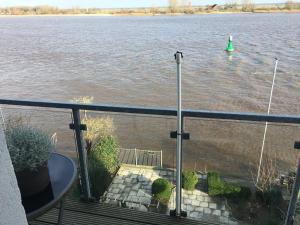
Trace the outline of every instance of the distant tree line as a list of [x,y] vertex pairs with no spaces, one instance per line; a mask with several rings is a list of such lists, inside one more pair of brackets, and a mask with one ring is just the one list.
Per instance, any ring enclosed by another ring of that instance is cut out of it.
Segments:
[[70,14],[74,15],[79,14],[110,14],[114,15],[131,14],[158,14],[181,13],[187,14],[208,13],[213,11],[222,12],[253,12],[263,10],[300,10],[300,3],[293,1],[289,0],[284,4],[256,5],[254,4],[253,0],[242,0],[239,2],[233,0],[228,2],[224,5],[218,5],[196,6],[192,6],[191,1],[189,0],[169,0],[169,6],[167,7],[134,8],[134,9],[127,8],[119,9],[110,9],[88,8],[80,8],[76,7],[68,9],[63,9],[46,5],[39,6],[35,7],[14,7],[0,8],[0,15],[51,15],[55,14],[59,15]]

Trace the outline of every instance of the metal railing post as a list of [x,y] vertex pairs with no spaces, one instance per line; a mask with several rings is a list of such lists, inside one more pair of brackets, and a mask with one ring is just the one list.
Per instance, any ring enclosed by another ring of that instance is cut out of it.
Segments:
[[87,163],[87,158],[86,151],[84,147],[84,143],[82,131],[81,126],[80,112],[79,109],[72,109],[74,124],[74,126],[76,141],[78,152],[79,157],[81,180],[84,196],[85,199],[87,200],[91,199],[91,195],[90,188],[88,172]]
[[135,157],[135,164],[137,167],[137,151],[135,147],[134,151]]
[[294,223],[294,216],[295,214],[298,197],[300,185],[300,158],[298,161],[298,166],[296,175],[296,179],[294,183],[291,198],[289,204],[288,210],[285,222],[285,225],[293,225]]
[[162,149],[160,152],[160,168],[163,168],[162,162],[162,158],[163,154],[162,153]]
[[182,112],[181,97],[181,63],[182,57],[183,57],[181,52],[177,52],[175,55],[175,58],[177,66],[177,136],[176,157],[176,205],[175,212],[177,217],[181,217],[181,210],[182,190],[182,157],[181,159],[182,152],[182,148],[181,150],[182,144],[182,116],[181,110]]

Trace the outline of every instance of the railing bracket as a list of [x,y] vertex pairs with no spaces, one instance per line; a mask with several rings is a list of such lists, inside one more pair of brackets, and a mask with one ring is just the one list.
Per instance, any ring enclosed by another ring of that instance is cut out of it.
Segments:
[[[81,124],[80,126],[80,130],[82,130],[86,131],[87,129],[87,128],[86,124]],[[75,129],[75,126],[72,122],[70,125],[69,123],[69,128],[73,130]]]
[[[190,140],[190,133],[183,133],[185,132],[181,133],[182,139],[185,140]],[[171,132],[170,133],[170,138],[176,139],[179,134],[180,136],[180,134],[176,132],[178,131],[173,131]]]
[[174,210],[170,210],[170,216],[173,217],[177,217],[181,218],[180,217],[186,218],[187,216],[187,212],[185,211],[181,211],[180,216],[177,215],[176,213],[176,209]]

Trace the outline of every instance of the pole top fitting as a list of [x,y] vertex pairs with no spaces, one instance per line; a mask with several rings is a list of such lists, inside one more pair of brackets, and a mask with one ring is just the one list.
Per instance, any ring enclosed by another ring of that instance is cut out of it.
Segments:
[[178,64],[180,63],[182,58],[183,58],[183,53],[178,51],[174,54],[175,59]]

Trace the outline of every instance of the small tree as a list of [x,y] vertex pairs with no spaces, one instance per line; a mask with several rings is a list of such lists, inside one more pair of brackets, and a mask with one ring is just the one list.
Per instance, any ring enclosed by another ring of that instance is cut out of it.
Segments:
[[[108,117],[92,117],[87,115],[87,111],[85,109],[84,112],[84,117],[82,121],[83,124],[86,124],[87,128],[87,132],[84,132],[84,137],[86,144],[86,148],[88,155],[94,143],[98,141],[98,139],[104,138],[113,135],[114,131],[113,119],[107,116]],[[82,97],[77,97],[72,100],[72,102],[74,102],[84,104],[91,104],[93,101],[93,96],[80,96]]]
[[169,0],[169,4],[170,12],[174,13],[177,12],[178,4],[178,0]]
[[87,125],[87,129],[84,133],[84,137],[86,144],[86,149],[88,153],[89,153],[94,143],[95,143],[100,139],[102,139],[113,135],[115,129],[114,128],[113,119],[109,117],[95,117],[95,118],[87,116],[88,117],[84,118],[82,122]]
[[242,11],[247,12],[253,12],[255,7],[254,2],[253,4],[253,0],[242,0]]
[[298,9],[300,8],[300,4],[295,2],[296,1],[288,0],[290,1],[286,1],[285,6],[285,7],[287,10]]
[[255,182],[255,185],[258,190],[262,192],[266,192],[271,190],[274,186],[276,182],[275,182],[277,177],[278,177],[279,172],[278,171],[276,154],[274,154],[273,159],[269,153],[266,153],[262,161],[260,173],[258,178],[258,182]]

